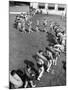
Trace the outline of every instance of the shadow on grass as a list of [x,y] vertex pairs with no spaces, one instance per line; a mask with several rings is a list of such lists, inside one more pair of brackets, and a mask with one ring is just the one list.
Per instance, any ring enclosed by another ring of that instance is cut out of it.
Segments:
[[49,41],[49,45],[52,45],[57,44],[57,40],[55,36],[55,35],[50,32],[47,32],[47,37],[46,35],[47,39],[48,43]]

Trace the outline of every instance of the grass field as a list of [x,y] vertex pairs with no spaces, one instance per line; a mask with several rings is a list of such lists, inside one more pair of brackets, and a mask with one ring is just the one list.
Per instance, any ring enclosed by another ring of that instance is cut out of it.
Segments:
[[[48,47],[48,42],[47,40],[46,33],[41,32],[37,33],[39,32],[33,32],[29,34],[29,33],[20,32],[13,27],[13,25],[15,18],[16,15],[9,15],[9,70],[15,69],[19,69],[20,68],[22,70],[24,66],[24,62],[23,64],[24,59],[26,59],[30,60],[36,64],[35,60],[32,58],[32,54],[33,56],[38,50],[42,48],[43,50],[47,45]],[[54,68],[55,72],[55,74],[54,75],[50,73],[46,73],[46,72],[44,73],[42,78],[41,79],[39,83],[37,80],[36,84],[37,82],[37,87],[53,86],[57,86],[66,85],[66,74],[63,68],[62,67],[62,61],[65,61],[65,55],[63,54],[62,53],[59,59],[58,58],[58,62],[57,66],[53,66],[52,68]],[[33,22],[33,27],[36,23],[37,18],[38,19],[42,19],[44,17],[49,19],[47,20],[51,20],[56,21],[65,29],[67,28],[65,28],[66,26],[66,22],[65,18],[63,21],[60,16],[56,16],[50,15],[46,16],[48,15],[36,15],[32,18]]]

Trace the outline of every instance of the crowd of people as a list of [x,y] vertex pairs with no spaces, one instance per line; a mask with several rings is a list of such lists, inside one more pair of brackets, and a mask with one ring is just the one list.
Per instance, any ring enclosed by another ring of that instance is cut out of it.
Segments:
[[[37,62],[37,65],[39,66],[39,71],[40,73],[39,74],[38,80],[40,80],[40,79],[42,76],[45,70],[46,70],[46,72],[50,72],[51,68],[52,65],[55,65],[56,66],[57,65],[57,60],[59,60],[59,57],[60,57],[61,53],[65,53],[65,47],[66,47],[66,34],[65,34],[65,31],[63,31],[58,28],[58,26],[56,24],[51,25],[51,29],[53,29],[54,32],[55,32],[56,39],[55,40],[57,39],[57,42],[55,44],[50,45],[46,47],[45,48],[44,50],[40,50],[36,53],[36,57],[35,58]],[[45,64],[47,62],[47,65]],[[47,33],[49,33],[47,32]],[[45,67],[47,67],[45,68]],[[46,65],[46,66],[45,65]]]
[[[35,14],[32,14],[28,13],[30,14],[26,13],[22,13],[18,15],[17,14],[14,25],[16,29],[20,31],[21,32],[26,32],[24,33],[28,32],[28,33],[32,32],[36,31],[34,32],[40,32],[38,31],[42,32],[46,32],[47,20],[48,19],[43,19],[42,21],[40,20],[36,20],[36,24],[34,29],[32,26],[32,22],[33,23],[31,19]],[[42,29],[44,30],[40,29],[40,24],[43,25],[44,29]],[[28,28],[29,29],[26,28],[27,26]]]
[[[43,76],[44,71],[45,72],[49,73],[51,71],[51,67],[52,65],[56,66],[57,64],[57,60],[60,60],[57,58],[59,58],[61,53],[65,53],[66,41],[66,35],[65,30],[60,29],[58,24],[54,22],[52,22],[49,27],[51,31],[53,31],[55,34],[56,40],[55,38],[56,42],[56,43],[52,45],[50,45],[44,48],[44,50],[40,50],[32,56],[36,62],[37,68],[39,69],[36,69],[34,63],[32,61],[28,60],[24,60],[25,66],[23,69],[24,70],[17,69],[19,70],[12,70],[9,75],[9,82],[10,82],[9,84],[10,88],[23,88],[32,87],[36,87],[36,84],[33,83],[37,80],[40,81],[42,76]],[[29,15],[22,14],[21,15],[17,15],[16,18],[15,22],[16,26],[16,27],[19,31],[27,33],[26,32],[28,31],[29,33],[34,31],[41,32],[39,31],[46,32],[48,35],[49,31],[46,30],[47,25],[48,23],[46,22],[48,22],[45,18],[42,22],[43,26],[44,26],[44,30],[40,30],[39,28],[39,24],[40,22],[38,19],[37,22],[35,30],[32,29],[32,22],[33,21],[29,20],[28,16]],[[28,20],[30,21],[28,21],[27,25],[28,27],[28,30],[26,30],[25,26],[25,22]]]

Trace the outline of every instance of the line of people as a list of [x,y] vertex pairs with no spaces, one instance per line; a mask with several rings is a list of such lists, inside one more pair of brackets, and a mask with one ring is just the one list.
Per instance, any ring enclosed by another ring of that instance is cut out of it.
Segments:
[[[42,20],[37,19],[35,24],[36,24],[34,29],[32,26],[33,23],[31,19],[33,17],[31,15],[26,13],[27,14],[22,14],[21,12],[21,14],[16,16],[14,25],[16,29],[17,29],[21,32],[26,32],[24,33],[29,32],[29,33],[32,32],[47,32],[47,29],[49,20],[47,20],[46,18],[42,18],[44,19]],[[56,36],[59,31],[59,28],[56,27],[60,27],[60,25],[56,25],[56,23],[51,22],[50,26],[49,24],[50,29],[51,29],[55,30]],[[43,28],[40,28],[40,26],[43,26]],[[28,28],[26,28],[27,25]],[[56,31],[56,29],[57,29],[57,30]],[[63,33],[64,33],[64,32],[63,31]]]
[[[64,53],[65,51],[64,50],[66,43],[66,34],[64,33],[65,31],[60,30],[56,24],[53,24],[53,27],[51,24],[51,27],[55,33],[56,39],[57,39],[57,43],[53,45],[49,45],[47,48],[46,46],[44,50],[39,50],[36,54],[35,60],[37,61],[37,65],[39,68],[39,73],[38,80],[40,80],[43,75],[44,71],[50,72],[52,64],[53,65],[57,65],[57,60],[59,59],[61,52]],[[47,61],[47,66],[46,64]],[[45,67],[45,65],[46,65],[46,66]]]
[[[14,87],[12,88],[27,88],[28,86],[31,87],[36,87],[36,84],[34,84],[35,79],[36,80],[40,81],[41,77],[42,77],[44,72],[48,72],[49,73],[51,69],[52,64],[53,65],[57,65],[57,61],[60,56],[61,52],[65,52],[64,51],[66,44],[66,34],[64,30],[62,31],[56,23],[51,23],[50,28],[50,30],[54,31],[57,42],[56,44],[52,45],[50,45],[43,50],[39,50],[36,54],[36,55],[31,56],[35,59],[37,66],[38,70],[36,69],[33,63],[27,60],[24,61],[24,62],[26,65],[23,70],[24,71],[20,70],[12,70],[9,75],[10,87],[10,88]],[[28,19],[24,19],[28,16],[24,17],[26,16],[24,15],[25,16],[21,15],[16,17],[16,21],[15,22],[17,23],[17,27],[22,33],[22,31],[23,30],[26,34],[25,25],[25,21],[29,20]],[[28,30],[29,32],[33,32],[32,27],[32,22],[30,19],[28,24],[27,24],[29,28]],[[38,32],[42,30],[39,30],[39,22],[40,24],[39,20],[37,20],[36,29],[37,33]],[[44,19],[42,23],[46,29],[47,24],[48,24],[46,19]],[[49,32],[45,29],[45,30],[47,33]],[[21,31],[21,27],[23,29]]]
[[60,29],[58,31],[58,27],[55,25],[54,25],[50,27],[54,30],[57,41],[57,43],[52,46],[53,45],[51,45],[47,47],[46,46],[44,50],[39,50],[36,54],[36,55],[31,56],[35,59],[37,66],[38,69],[36,69],[33,63],[27,60],[24,61],[25,65],[26,63],[26,67],[24,67],[23,71],[21,70],[12,70],[10,73],[10,78],[9,76],[10,82],[10,87],[11,89],[13,85],[14,87],[15,88],[27,88],[29,84],[30,87],[36,87],[36,84],[34,84],[35,79],[36,80],[40,81],[41,77],[42,77],[44,72],[48,72],[49,73],[51,69],[51,66],[54,65],[54,66],[57,65],[57,60],[59,60],[61,52],[64,52],[64,50],[66,43],[65,44],[66,39],[66,35],[63,30],[62,32]]
[[[32,32],[46,32],[47,23],[47,19],[43,19],[42,21],[40,20],[36,20],[36,24],[34,29],[32,26],[32,22],[33,23],[31,19],[32,17],[31,15],[29,19],[29,16],[25,14],[19,14],[21,15],[17,15],[15,21],[14,25],[16,29],[20,31],[21,32],[26,32],[24,33],[29,32],[29,33]],[[44,28],[45,29],[40,29],[40,23]],[[26,29],[26,25],[28,28],[29,29]],[[27,21],[28,21],[28,22],[27,23]]]
[[[59,40],[58,43],[52,46],[51,45],[47,47],[46,46],[44,50],[40,50],[36,53],[37,54],[32,56],[35,60],[36,61],[38,70],[37,71],[33,63],[27,60],[26,60],[23,62],[27,65],[26,66],[23,70],[24,71],[20,70],[12,70],[10,73],[10,89],[13,84],[14,88],[27,88],[29,84],[30,87],[36,87],[36,84],[34,84],[34,81],[37,80],[39,81],[43,75],[44,72],[48,72],[49,73],[51,69],[52,64],[53,65],[57,65],[57,60],[60,60],[58,59],[60,56],[61,52],[64,52],[64,48],[63,50],[62,46],[65,47],[65,43],[63,43],[63,40],[65,40],[66,42],[65,33],[62,33],[65,31],[60,31],[60,29],[58,33],[56,28],[54,29],[53,27],[54,32],[55,30],[55,34],[56,36],[58,41],[58,38],[59,38],[60,42],[59,44]],[[58,36],[58,35],[60,35],[60,39]],[[64,37],[61,37],[62,36]]]

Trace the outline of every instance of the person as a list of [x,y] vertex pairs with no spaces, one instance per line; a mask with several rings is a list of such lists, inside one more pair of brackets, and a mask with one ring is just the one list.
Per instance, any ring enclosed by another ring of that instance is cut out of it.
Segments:
[[20,20],[20,15],[16,15],[15,22],[19,22],[17,21]]
[[47,19],[44,19],[43,22],[43,24],[46,28],[47,24]]
[[50,30],[53,30],[54,22],[51,22],[50,25]]
[[35,58],[37,65],[37,66],[39,70],[39,72],[37,80],[40,80],[43,75],[43,74],[45,70],[46,69],[47,69],[46,64],[45,66],[45,61],[47,60],[43,61],[45,60],[43,59],[47,59],[41,54],[43,53],[42,50],[39,50],[36,54]]
[[20,15],[17,15],[15,20],[15,24],[14,24],[16,28],[16,29],[21,30],[21,24]]
[[25,28],[25,18],[22,18],[21,22],[22,26],[22,30],[26,33]]
[[25,27],[26,17],[25,13],[21,13],[20,16],[20,21],[21,27],[20,31],[22,32],[23,30],[26,34]]
[[50,26],[50,29],[54,31],[56,36],[57,36],[57,34],[60,30],[60,24],[59,26],[56,22],[52,22]]
[[17,16],[16,17],[17,28],[21,33],[22,31],[22,27],[23,29],[25,25],[24,24],[24,20],[23,15],[19,14],[21,15]]
[[57,46],[56,48],[55,45],[58,45],[56,44],[52,46],[50,46],[51,52],[55,52],[54,53],[56,52],[58,55],[59,57],[61,52],[60,50]]
[[51,58],[52,62],[51,61],[49,62],[53,63],[53,65],[57,65],[58,54],[57,50],[56,52],[52,46],[48,47],[46,47],[46,49],[48,52],[47,53],[50,58]]
[[12,86],[11,85],[15,86],[13,87],[15,88],[19,88],[23,86],[22,75],[23,77],[23,72],[21,70],[17,70],[16,72],[16,70],[12,70],[9,75],[9,80],[11,84],[10,85],[10,89],[12,89]]
[[51,32],[53,30],[54,31],[56,27],[56,23],[55,25],[56,22],[51,22],[50,27]]
[[64,52],[64,45],[59,44],[55,44],[57,45],[54,45],[54,49],[59,51],[60,52]]
[[54,60],[53,55],[50,49],[51,48],[46,47],[45,50],[46,54],[45,57],[46,57],[48,61],[48,66],[47,64],[48,69],[47,67],[47,71],[48,73],[51,69],[51,67],[53,63],[53,58]]
[[41,12],[40,9],[37,8],[35,11],[35,15],[37,12],[39,14]]
[[[38,57],[39,55],[40,60],[42,60],[47,63],[47,67],[46,68],[48,69],[45,71],[49,72],[52,64],[51,56],[47,54],[47,50],[45,51],[41,51],[40,49],[39,53],[37,52]],[[45,63],[43,64],[45,65]],[[45,66],[44,66],[44,67],[45,67]]]
[[40,24],[39,20],[35,20],[37,21],[36,27],[36,31],[39,32],[39,24]]
[[39,69],[39,74],[37,80],[39,80],[40,82],[40,80],[43,75],[44,71],[44,61],[40,58],[36,59],[37,60],[36,63],[37,61],[37,66]]
[[[33,79],[35,78],[35,72],[34,71],[33,68],[31,68],[31,66],[27,65],[27,67],[25,68],[25,74],[24,77],[25,77],[25,85],[24,85],[24,88],[27,88],[28,85],[30,85],[30,87],[36,87],[36,84],[33,83]],[[26,76],[26,77],[25,76]]]
[[22,25],[21,21],[19,21],[17,27],[17,28],[21,33],[22,31]]
[[64,32],[63,30],[63,32],[59,32],[57,35],[58,38],[59,36],[61,40],[61,44],[63,44],[65,46],[66,34]]
[[36,53],[38,57],[46,61],[47,61],[47,58],[46,58],[43,50],[40,50]]
[[28,27],[29,34],[31,32],[33,32],[32,29],[32,20],[29,20],[28,25],[29,29]]
[[53,60],[52,52],[51,51],[49,47],[45,47],[47,48],[45,49],[48,56]]

